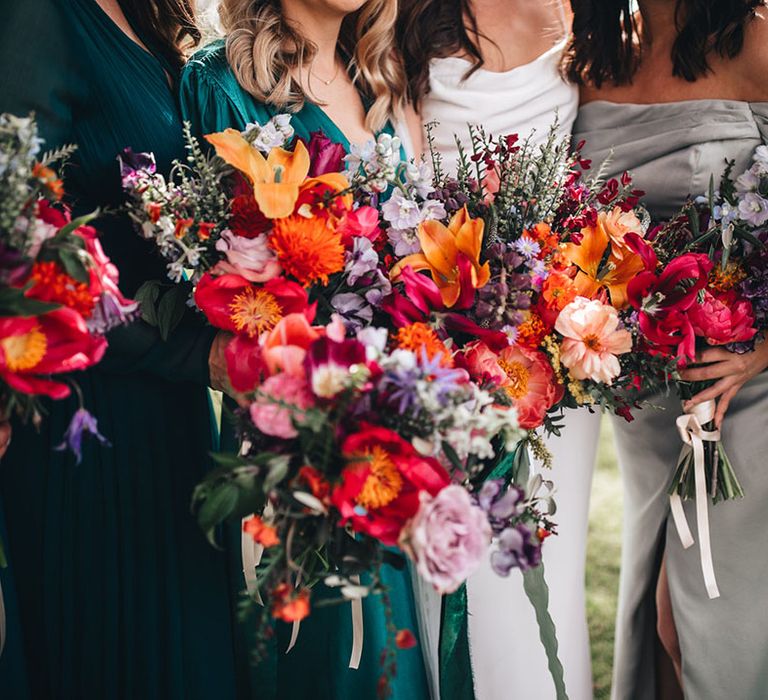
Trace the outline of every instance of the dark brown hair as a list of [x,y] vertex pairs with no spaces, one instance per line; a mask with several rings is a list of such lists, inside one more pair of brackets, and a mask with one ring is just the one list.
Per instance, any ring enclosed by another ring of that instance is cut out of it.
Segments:
[[397,40],[407,72],[409,99],[417,106],[429,90],[429,64],[432,59],[446,57],[460,52],[466,54],[472,65],[467,75],[481,67],[484,62],[477,43],[479,35],[474,14],[471,9],[470,0],[401,0],[397,28]]
[[196,22],[193,6],[193,0],[118,0],[124,13],[134,26],[142,39],[151,44],[152,50],[156,51],[175,68],[181,68],[185,61],[187,50],[195,46],[200,40],[201,34]]
[[[631,0],[570,0],[574,14],[573,34],[566,59],[565,70],[568,78],[578,84],[591,84],[598,88],[605,82],[621,85],[630,83],[638,67],[641,55],[642,34],[631,8]],[[755,10],[764,4],[763,0],[676,0],[675,18],[677,29],[677,37],[672,48],[673,75],[692,82],[704,75],[710,70],[709,59],[712,54],[729,59],[735,58],[743,49],[746,24],[755,16]]]

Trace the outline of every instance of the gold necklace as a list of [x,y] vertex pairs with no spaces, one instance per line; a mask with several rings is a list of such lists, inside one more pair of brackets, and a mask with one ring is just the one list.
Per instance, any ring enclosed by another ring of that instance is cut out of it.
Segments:
[[336,79],[339,76],[340,68],[337,60],[336,65],[336,70],[334,74],[331,78],[327,80],[322,78],[315,73],[314,72],[311,65],[309,71],[311,76],[315,78],[321,82],[326,86],[330,86]]

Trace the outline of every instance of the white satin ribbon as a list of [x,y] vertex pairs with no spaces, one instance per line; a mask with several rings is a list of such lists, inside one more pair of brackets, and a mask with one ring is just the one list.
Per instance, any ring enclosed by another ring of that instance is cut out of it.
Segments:
[[[351,654],[349,664],[350,669],[358,669],[360,664],[363,648],[364,631],[363,610],[363,603],[362,598],[358,597],[351,600],[352,625],[353,639]],[[355,575],[350,577],[353,583],[360,586],[361,582],[359,575]]]
[[[696,513],[699,542],[701,566],[707,592],[710,600],[720,596],[715,575],[711,547],[708,511],[708,495],[706,485],[704,441],[715,442],[720,441],[720,430],[706,431],[702,427],[714,419],[716,408],[715,401],[707,401],[692,408],[677,419],[676,424],[682,441],[693,450]],[[680,495],[676,492],[670,496],[671,511],[683,548],[688,549],[694,542],[684,511]]]

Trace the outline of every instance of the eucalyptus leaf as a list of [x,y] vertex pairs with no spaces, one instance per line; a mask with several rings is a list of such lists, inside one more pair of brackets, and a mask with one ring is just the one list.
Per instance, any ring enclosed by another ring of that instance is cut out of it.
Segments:
[[263,489],[265,494],[268,493],[287,476],[290,462],[288,456],[278,456],[271,459],[269,466],[267,475],[265,479]]

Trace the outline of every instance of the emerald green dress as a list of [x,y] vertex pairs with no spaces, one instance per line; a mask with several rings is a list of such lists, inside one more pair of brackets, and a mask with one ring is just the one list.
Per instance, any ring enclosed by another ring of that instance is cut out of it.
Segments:
[[[141,321],[113,333],[103,365],[77,375],[85,400],[112,448],[86,441],[81,465],[69,454],[55,450],[76,407],[75,400],[52,403],[39,433],[16,424],[11,448],[0,466],[0,488],[11,568],[2,574],[4,588],[12,576],[19,605],[8,595],[10,621],[7,658],[24,651],[31,698],[226,700],[248,696],[238,694],[237,667],[246,663],[237,653],[226,556],[208,545],[189,510],[192,490],[207,469],[212,441],[207,393],[207,359],[214,332],[191,312],[168,341],[162,343],[156,330]],[[77,214],[101,207],[118,208],[122,199],[117,155],[124,147],[155,152],[162,171],[185,152],[171,66],[132,42],[92,0],[3,0],[0,28],[0,110],[23,114],[35,111],[48,147],[77,142],[79,149],[66,173],[66,185]],[[132,295],[144,280],[165,278],[164,262],[133,229],[125,214],[113,214],[99,222],[104,248],[120,269],[122,291]],[[0,698],[25,697],[13,691],[24,665],[0,660]]]
[[[316,608],[302,624],[296,647],[288,654],[283,653],[289,642],[290,626],[278,623],[275,652],[270,663],[263,664],[256,671],[254,681],[265,694],[258,696],[278,700],[374,700],[381,670],[379,659],[386,642],[384,610],[380,597],[375,596],[364,600],[364,635],[363,658],[358,670],[348,669],[352,640],[351,610],[349,604]],[[281,111],[277,108],[257,101],[240,87],[227,63],[223,43],[216,42],[195,55],[183,71],[181,83],[181,105],[184,119],[191,122],[194,134],[201,135],[229,128],[244,129],[247,123],[264,123]],[[393,699],[398,700],[427,700],[429,693],[421,652],[417,647],[397,653],[397,674],[393,683]],[[390,591],[397,629],[407,628],[417,635],[417,621],[409,572],[384,567],[383,578]],[[333,141],[349,147],[349,141],[319,106],[308,101],[299,112],[293,115],[291,123],[298,137],[309,139],[312,132],[321,130]]]

